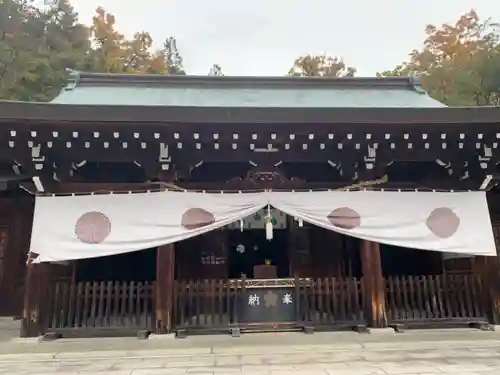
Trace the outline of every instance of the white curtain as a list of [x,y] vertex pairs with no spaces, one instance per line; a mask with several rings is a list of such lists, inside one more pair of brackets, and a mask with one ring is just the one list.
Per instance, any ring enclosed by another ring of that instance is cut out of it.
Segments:
[[351,192],[280,193],[273,197],[272,204],[278,209],[290,215],[321,227],[347,235],[375,242],[402,247],[458,254],[481,255],[491,256],[496,254],[496,250],[485,192],[446,193],[440,192],[397,192],[359,191]]
[[267,204],[267,196],[260,194],[207,194],[184,192],[155,192],[147,193],[52,197],[37,197],[35,207],[31,246],[31,252],[37,254],[36,262],[59,261],[106,256],[146,249],[180,241],[216,229],[253,214]]
[[245,194],[208,194],[188,192],[168,192],[52,197],[37,197],[36,202],[30,251],[39,255],[36,262],[61,261],[112,255],[145,249],[179,241],[222,227],[253,214],[269,204],[291,216],[324,228],[347,235],[380,243],[403,247],[457,254],[484,255],[497,255],[486,199],[485,192],[448,193],[402,192],[370,192],[272,192]]

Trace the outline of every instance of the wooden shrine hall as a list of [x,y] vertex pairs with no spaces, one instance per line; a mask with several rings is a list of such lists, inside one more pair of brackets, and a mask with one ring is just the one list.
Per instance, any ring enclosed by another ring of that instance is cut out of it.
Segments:
[[[70,73],[67,85],[51,103],[0,102],[0,316],[22,318],[22,337],[51,333],[66,336],[135,335],[139,332],[185,334],[255,330],[315,330],[467,326],[484,327],[500,323],[500,267],[494,243],[500,231],[499,171],[500,107],[449,108],[427,96],[416,77],[350,78],[165,76]],[[442,196],[448,203],[446,226],[435,229],[431,215],[423,224],[435,234],[404,236],[406,228],[377,235],[373,226],[363,224],[372,206],[380,205],[385,227],[407,226],[426,209],[437,211]],[[191,204],[196,213],[195,223],[186,219],[174,234],[170,220]],[[335,217],[317,213],[332,203],[323,199],[337,199]],[[205,198],[218,204],[212,210],[200,209]],[[464,232],[459,242],[450,243],[458,228]],[[115,222],[103,213],[106,207],[118,218]],[[78,217],[77,207],[89,211]]]

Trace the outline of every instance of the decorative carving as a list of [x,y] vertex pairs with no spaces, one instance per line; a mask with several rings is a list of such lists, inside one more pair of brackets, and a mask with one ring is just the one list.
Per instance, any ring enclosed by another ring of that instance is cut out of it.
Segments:
[[282,169],[275,165],[268,165],[260,166],[260,165],[250,169],[244,179],[240,178],[240,177],[229,180],[227,184],[251,186],[252,185],[258,188],[283,188],[285,187],[290,188],[297,187],[304,182],[304,181],[295,177],[288,178]]
[[245,180],[255,183],[273,183],[282,184],[288,181],[288,180],[281,171],[276,168],[275,170],[262,170],[259,168],[252,168],[248,173]]

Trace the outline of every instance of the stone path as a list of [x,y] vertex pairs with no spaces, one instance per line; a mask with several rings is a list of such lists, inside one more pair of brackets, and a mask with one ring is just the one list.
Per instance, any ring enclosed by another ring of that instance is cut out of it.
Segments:
[[382,375],[386,374],[409,375],[496,375],[500,374],[500,347],[495,348],[483,348],[465,349],[450,351],[446,350],[390,351],[347,351],[258,355],[217,355],[152,358],[153,357],[81,359],[67,359],[24,362],[0,362],[0,374],[32,375],[41,374],[55,374],[68,375],[72,374],[146,375],[181,374],[214,375],[218,374],[269,375],[301,374],[314,375]]
[[[189,338],[185,340],[174,340],[141,342],[125,339],[75,340],[38,344],[31,343],[11,344],[12,352],[7,354],[5,347],[0,355],[0,374],[32,375],[41,374],[72,375],[76,374],[143,375],[193,374],[202,375],[232,374],[253,375],[318,375],[500,375],[500,333],[460,333],[452,337],[434,332],[430,334],[408,334],[379,338],[353,334],[318,334],[307,336],[302,334],[254,335],[237,339],[224,337]],[[301,341],[308,341],[308,345],[303,345]]]

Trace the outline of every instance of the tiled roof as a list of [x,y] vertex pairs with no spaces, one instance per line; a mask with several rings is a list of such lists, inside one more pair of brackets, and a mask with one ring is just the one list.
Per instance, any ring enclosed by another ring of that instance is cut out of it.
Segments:
[[72,71],[67,85],[52,103],[74,105],[127,105],[152,106],[221,107],[326,108],[412,108],[445,107],[443,104],[429,97],[421,87],[418,79],[414,77],[339,78],[311,77],[235,77],[134,75],[84,73]]

